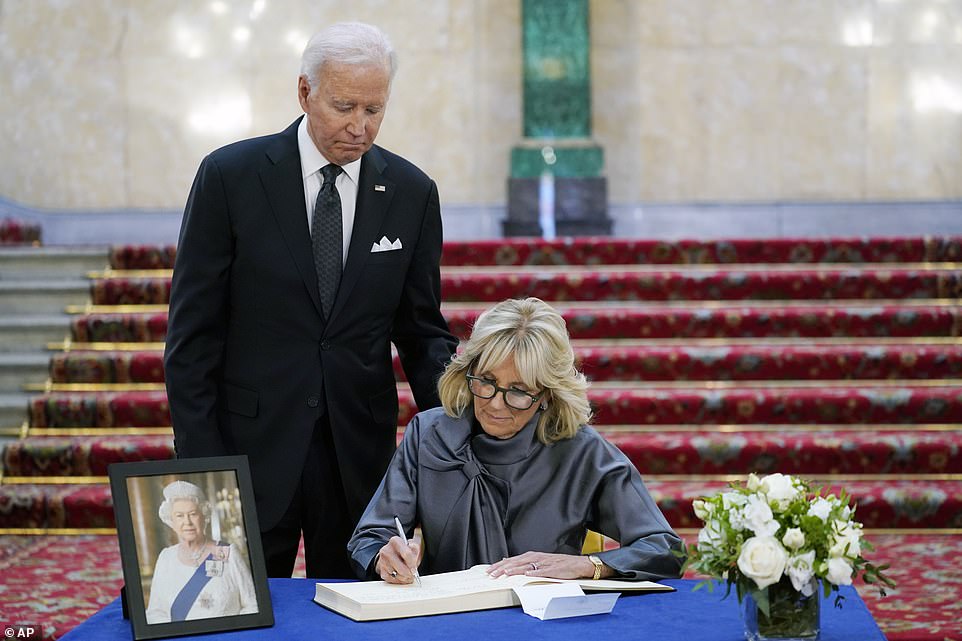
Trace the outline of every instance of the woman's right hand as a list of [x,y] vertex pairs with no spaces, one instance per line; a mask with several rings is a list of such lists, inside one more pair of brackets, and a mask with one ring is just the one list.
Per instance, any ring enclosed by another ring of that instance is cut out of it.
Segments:
[[389,583],[400,584],[409,584],[414,582],[414,571],[418,568],[420,553],[420,545],[415,541],[410,541],[406,546],[400,537],[394,536],[379,551],[376,569],[381,579]]

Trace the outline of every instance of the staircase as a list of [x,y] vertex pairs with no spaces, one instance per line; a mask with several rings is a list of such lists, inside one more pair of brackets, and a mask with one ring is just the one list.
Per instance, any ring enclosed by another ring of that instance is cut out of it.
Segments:
[[[857,516],[878,546],[876,559],[893,560],[891,575],[908,586],[962,548],[962,264],[962,239],[958,238],[678,241],[567,239],[549,243],[522,239],[446,244],[442,274],[443,310],[453,332],[465,337],[478,314],[498,299],[536,295],[554,304],[565,315],[581,367],[590,379],[596,427],[634,462],[668,520],[690,539],[698,525],[690,502],[754,471],[794,473],[836,490],[844,487],[858,504]],[[5,447],[0,498],[0,528],[79,533],[109,532],[114,523],[105,470],[111,462],[170,458],[173,454],[162,362],[173,248],[138,246],[111,249],[109,267],[91,276],[83,298],[70,307],[69,336],[49,358],[49,380],[33,382],[27,433]],[[958,603],[962,590],[956,579],[919,589],[897,588],[891,600],[877,601],[870,589],[862,592],[889,640],[942,639],[958,622],[953,616],[930,613],[913,623],[907,611],[923,611],[938,593],[945,603]],[[398,364],[401,427],[417,411]]]
[[102,268],[107,258],[107,248],[63,248],[32,246],[0,246],[0,439],[20,434],[27,418],[28,395],[24,391],[24,384],[41,384],[48,378],[49,361],[48,342],[62,342],[69,330],[70,317],[66,312],[67,305],[84,304],[90,298],[90,282],[85,273]]

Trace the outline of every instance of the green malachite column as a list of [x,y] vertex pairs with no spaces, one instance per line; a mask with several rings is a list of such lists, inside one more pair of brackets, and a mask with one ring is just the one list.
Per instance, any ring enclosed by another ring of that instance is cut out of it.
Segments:
[[508,217],[504,222],[505,236],[538,235],[542,232],[538,222],[538,181],[545,172],[550,172],[554,180],[556,228],[559,235],[610,234],[611,222],[607,215],[607,183],[602,174],[604,163],[603,149],[591,140],[591,106],[589,12],[589,0],[522,0],[524,139],[511,151],[511,173],[508,186]]

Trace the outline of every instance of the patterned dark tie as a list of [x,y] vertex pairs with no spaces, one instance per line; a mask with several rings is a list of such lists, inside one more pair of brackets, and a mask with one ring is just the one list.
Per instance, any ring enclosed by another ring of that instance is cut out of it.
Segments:
[[313,255],[318,283],[320,299],[325,319],[329,318],[337,290],[342,270],[342,212],[339,194],[335,186],[335,180],[342,170],[340,166],[329,164],[321,168],[323,183],[317,197],[312,217],[312,235]]

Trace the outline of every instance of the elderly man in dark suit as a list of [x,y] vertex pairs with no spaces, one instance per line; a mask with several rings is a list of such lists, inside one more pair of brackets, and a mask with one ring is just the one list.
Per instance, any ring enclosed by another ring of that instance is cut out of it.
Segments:
[[352,577],[345,546],[355,524],[382,477],[395,448],[398,400],[391,360],[391,342],[397,348],[419,409],[439,405],[435,383],[457,346],[440,311],[440,261],[442,237],[439,197],[434,182],[410,162],[373,144],[385,111],[396,66],[396,54],[380,29],[360,23],[339,23],[315,35],[305,49],[297,93],[305,115],[281,133],[234,143],[213,152],[202,161],[185,208],[172,284],[165,366],[177,455],[182,458],[246,453],[250,461],[268,575],[290,577],[303,530],[309,577]]

